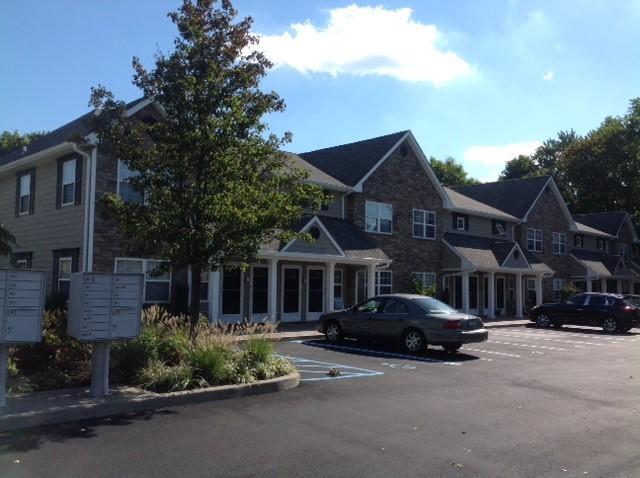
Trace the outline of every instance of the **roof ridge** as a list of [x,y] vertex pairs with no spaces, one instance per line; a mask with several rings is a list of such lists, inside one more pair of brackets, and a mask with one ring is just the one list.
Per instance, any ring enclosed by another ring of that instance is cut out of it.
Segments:
[[367,142],[390,137],[396,135],[403,135],[411,131],[407,129],[408,130],[398,131],[382,135],[351,142],[320,148],[308,151],[301,152],[295,154],[301,155],[319,152],[319,151],[328,150],[341,147],[354,145]]
[[542,175],[538,176],[534,176],[525,178],[510,179],[506,180],[501,180],[468,185],[462,186],[458,186],[450,189],[456,190],[466,188],[471,188],[490,185],[497,184],[501,184],[519,181],[526,181],[552,178],[552,175]]

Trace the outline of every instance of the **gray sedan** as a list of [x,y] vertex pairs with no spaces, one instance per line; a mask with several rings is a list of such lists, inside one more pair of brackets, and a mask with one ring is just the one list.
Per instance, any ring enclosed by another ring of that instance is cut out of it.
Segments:
[[450,353],[455,353],[463,344],[487,341],[488,333],[480,318],[458,312],[442,302],[427,296],[406,294],[392,294],[377,296],[346,310],[324,314],[319,318],[318,331],[323,332],[330,343],[340,342],[344,337],[400,340],[405,349],[412,354],[424,351],[428,344],[441,346]]

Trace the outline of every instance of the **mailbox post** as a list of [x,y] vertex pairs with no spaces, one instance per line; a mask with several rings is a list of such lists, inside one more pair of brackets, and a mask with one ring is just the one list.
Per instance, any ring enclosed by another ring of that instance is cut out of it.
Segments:
[[81,341],[93,343],[91,392],[92,396],[104,396],[109,394],[109,365],[110,345],[112,340],[133,339],[139,335],[142,306],[142,296],[144,276],[140,274],[110,274],[87,272],[71,274],[69,309],[68,334]]
[[43,315],[45,283],[46,275],[44,271],[26,270],[16,270],[0,269],[0,407],[6,406],[6,388],[9,345],[16,344],[34,343],[42,340],[42,319]]

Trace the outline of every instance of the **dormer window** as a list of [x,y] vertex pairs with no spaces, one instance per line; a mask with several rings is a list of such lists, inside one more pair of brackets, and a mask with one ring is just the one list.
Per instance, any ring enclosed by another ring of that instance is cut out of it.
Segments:
[[454,230],[465,231],[469,229],[469,219],[467,215],[462,214],[454,213],[453,218],[453,228]]
[[492,221],[493,229],[493,234],[498,236],[505,237],[506,237],[506,222],[504,221],[494,220]]
[[575,235],[574,238],[574,247],[579,248],[583,248],[584,246],[584,236],[582,235]]
[[457,217],[456,222],[456,229],[459,230],[465,230],[466,226],[466,222],[464,217]]
[[605,243],[604,239],[597,239],[597,249],[601,251],[604,251],[605,249]]

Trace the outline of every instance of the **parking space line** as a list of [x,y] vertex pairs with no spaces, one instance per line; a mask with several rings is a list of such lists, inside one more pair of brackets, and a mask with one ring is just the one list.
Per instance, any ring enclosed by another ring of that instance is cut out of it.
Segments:
[[577,329],[568,329],[565,331],[554,331],[538,329],[531,329],[526,331],[520,332],[524,334],[539,335],[547,335],[559,337],[571,337],[586,338],[598,340],[603,340],[611,342],[622,342],[626,341],[628,337],[614,336],[606,335],[595,333],[592,334],[573,332]]
[[561,351],[566,351],[566,349],[559,347],[548,346],[535,344],[526,344],[511,342],[488,340],[487,343],[494,343],[504,345],[509,345],[523,347],[541,349]]
[[551,338],[543,337],[537,337],[533,335],[519,334],[513,334],[493,332],[492,335],[525,339],[528,340],[533,340],[548,341],[553,342],[575,344],[587,345],[600,346],[607,345],[609,344],[581,341],[567,340]]
[[314,347],[323,348],[331,350],[357,352],[365,353],[377,356],[386,357],[402,358],[414,361],[418,361],[445,365],[460,366],[462,363],[431,358],[385,351],[342,345],[336,345],[325,343],[314,343],[311,341],[305,341],[301,340],[292,342],[298,343]]
[[465,347],[465,349],[463,350],[481,353],[485,353],[500,356],[502,356],[514,358],[518,358],[522,357],[520,355],[501,352],[492,351],[488,350],[472,348]]
[[[384,372],[346,365],[320,361],[285,355],[279,356],[293,362],[299,370],[301,374],[300,382],[307,382],[322,381],[340,379],[370,377],[384,375]],[[320,377],[304,378],[304,374],[323,374],[326,376]],[[329,374],[332,369],[340,373],[330,376]],[[304,368],[311,367],[312,369]]]

